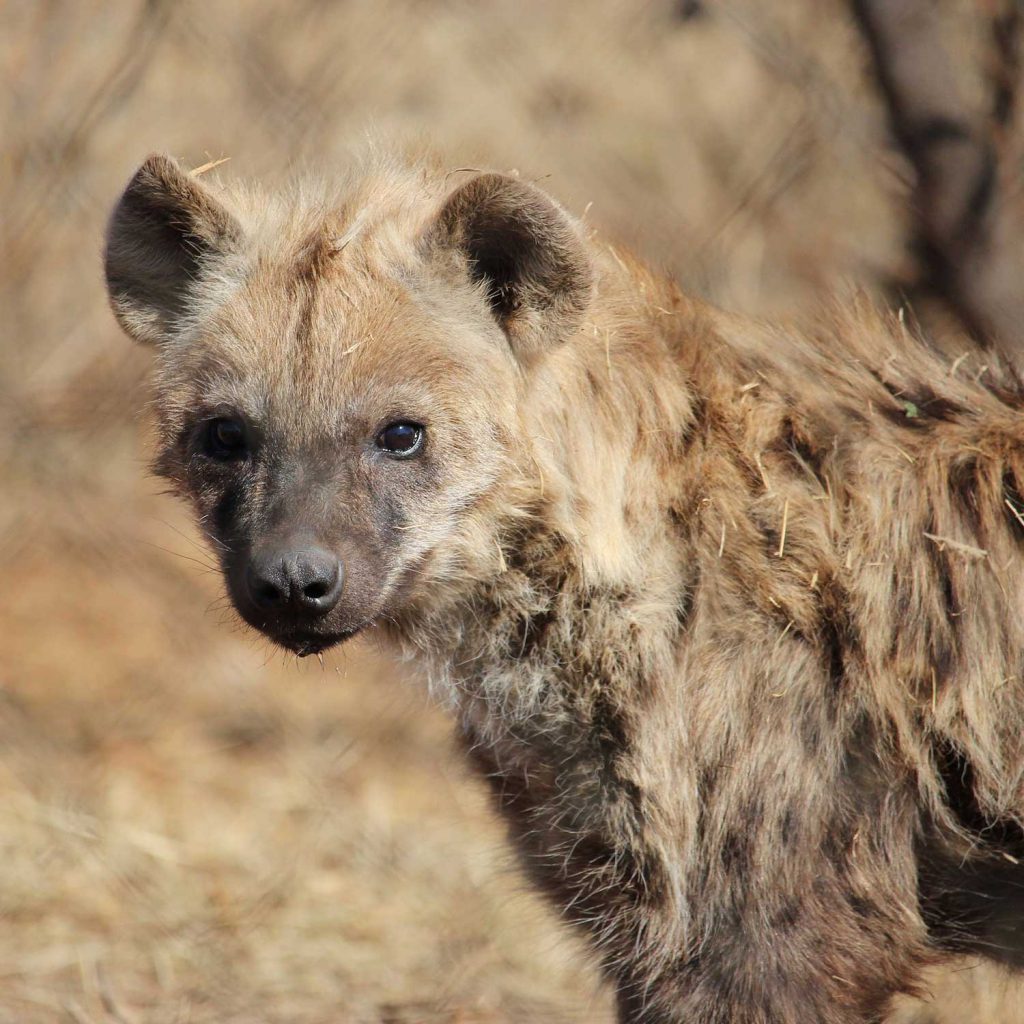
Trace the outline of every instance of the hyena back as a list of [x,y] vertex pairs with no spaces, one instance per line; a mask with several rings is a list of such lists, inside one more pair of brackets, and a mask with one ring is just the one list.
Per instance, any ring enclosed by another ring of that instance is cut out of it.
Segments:
[[619,998],[621,1020],[634,1023],[871,1022],[933,962],[964,951],[1024,966],[1024,830],[1022,653],[1024,649],[1024,392],[1010,372],[944,361],[902,326],[865,308],[835,313],[806,330],[751,323],[702,305],[589,233],[540,190],[513,177],[376,159],[333,189],[306,183],[281,196],[202,182],[166,157],[150,157],[133,178],[111,217],[105,266],[113,309],[129,335],[156,346],[157,469],[191,502],[219,557],[233,602],[247,623],[299,654],[314,653],[368,628],[427,668],[433,686],[452,709],[469,758],[486,777],[530,876],[587,934]]

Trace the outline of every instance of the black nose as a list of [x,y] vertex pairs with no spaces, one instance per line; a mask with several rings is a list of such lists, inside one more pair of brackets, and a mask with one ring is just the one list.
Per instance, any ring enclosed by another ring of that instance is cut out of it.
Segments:
[[311,618],[323,616],[335,607],[342,592],[343,572],[341,563],[336,555],[315,546],[300,547],[269,547],[254,553],[247,570],[247,584],[252,601],[261,609],[268,612],[285,613]]

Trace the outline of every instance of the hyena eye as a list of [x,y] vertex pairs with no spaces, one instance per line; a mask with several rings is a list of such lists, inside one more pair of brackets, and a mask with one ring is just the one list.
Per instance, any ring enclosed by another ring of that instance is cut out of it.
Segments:
[[244,424],[236,419],[224,417],[212,420],[207,426],[205,440],[205,451],[208,456],[223,461],[242,459],[248,454],[247,434]]
[[376,441],[377,447],[390,455],[405,458],[415,455],[422,447],[425,435],[425,428],[419,424],[407,421],[399,421],[390,424],[383,428],[377,436]]

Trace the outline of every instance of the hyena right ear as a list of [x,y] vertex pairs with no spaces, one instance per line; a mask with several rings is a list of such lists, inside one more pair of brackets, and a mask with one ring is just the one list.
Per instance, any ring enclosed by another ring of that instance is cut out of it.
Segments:
[[590,300],[593,272],[580,232],[568,214],[541,190],[514,177],[488,172],[470,179],[449,196],[428,237],[432,245],[457,252],[471,278],[484,287],[489,305],[517,357],[524,358],[560,341],[579,326]]
[[190,290],[208,263],[238,248],[243,233],[239,224],[208,189],[170,157],[154,154],[140,166],[117,203],[109,222],[105,255],[105,275],[111,305],[120,324],[133,339],[146,343],[162,343],[172,334],[187,312]]

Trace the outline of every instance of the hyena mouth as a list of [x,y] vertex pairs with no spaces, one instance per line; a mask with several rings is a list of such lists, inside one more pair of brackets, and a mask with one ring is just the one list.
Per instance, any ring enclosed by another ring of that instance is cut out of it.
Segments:
[[360,631],[362,627],[357,627],[352,629],[328,634],[316,634],[294,633],[270,637],[274,642],[302,658],[319,654],[352,638]]

